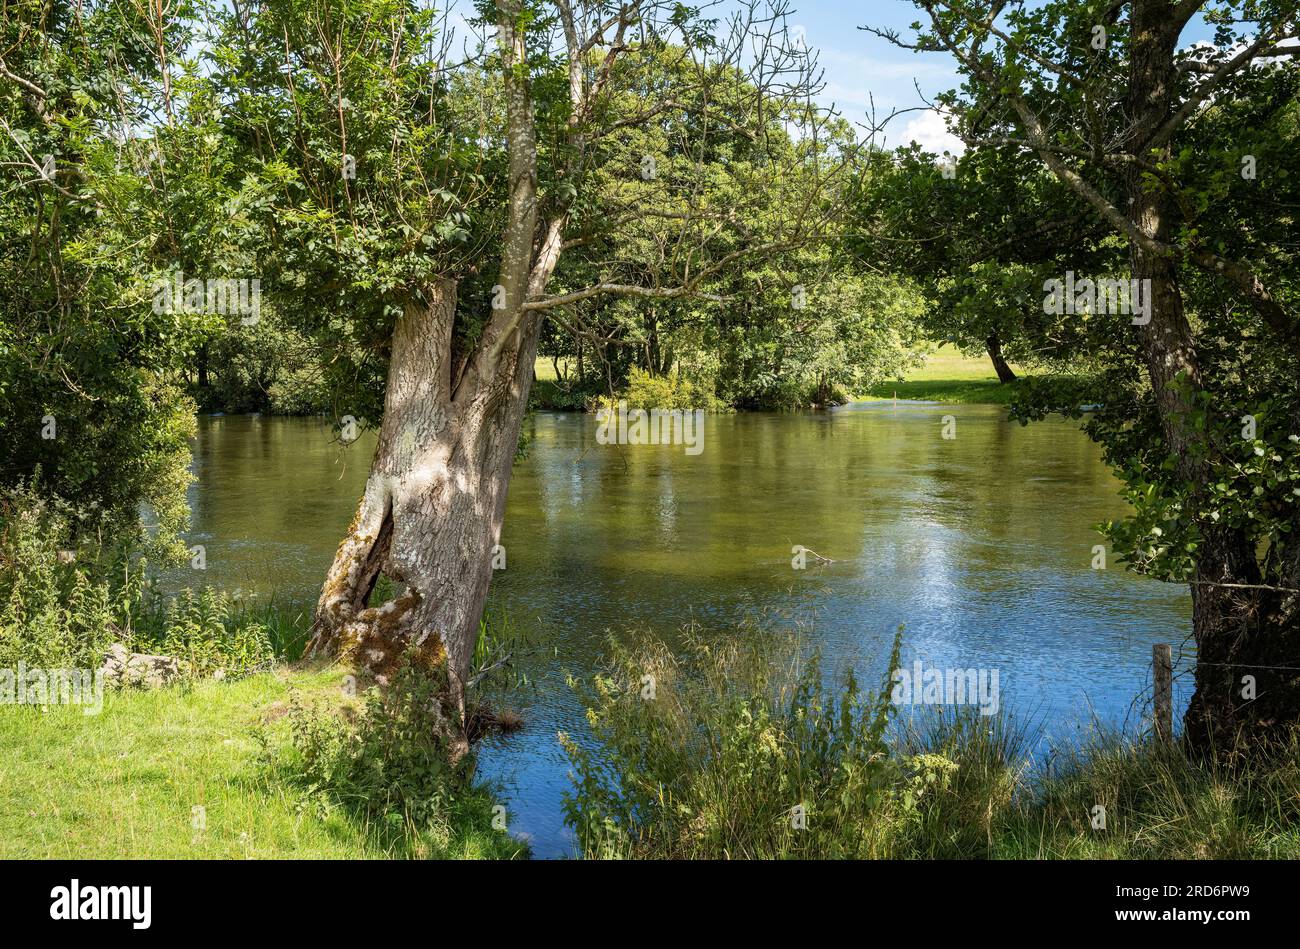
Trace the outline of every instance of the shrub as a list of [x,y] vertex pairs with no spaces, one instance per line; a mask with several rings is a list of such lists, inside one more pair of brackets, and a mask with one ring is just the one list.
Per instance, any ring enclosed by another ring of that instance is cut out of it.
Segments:
[[302,334],[287,324],[272,309],[255,325],[234,325],[215,336],[208,345],[206,356],[210,368],[207,388],[194,386],[194,395],[204,411],[230,413],[263,412],[279,415],[302,415],[329,414],[332,407],[329,389],[322,367],[312,358],[310,345]]
[[584,384],[554,380],[540,379],[535,381],[530,392],[530,409],[539,409],[561,411],[583,411],[587,406],[600,397],[600,388],[597,379],[594,377]]
[[709,412],[720,412],[728,410],[726,404],[715,397],[711,387],[683,377],[674,371],[666,375],[653,375],[639,368],[632,368],[629,374],[627,386],[614,399],[607,395],[596,397],[591,404],[591,408],[617,408],[618,400],[623,399],[633,408],[670,410],[674,409],[687,410],[702,409]]
[[[583,855],[595,857],[699,858],[878,857],[890,855],[901,829],[920,820],[922,802],[950,784],[958,766],[940,754],[892,755],[884,740],[894,708],[886,682],[875,696],[862,693],[851,673],[838,690],[824,690],[817,656],[806,656],[795,641],[748,629],[745,636],[714,643],[690,634],[680,657],[661,642],[646,642],[630,648],[614,643],[609,668],[588,687],[573,683],[583,700],[597,745],[588,749],[565,733],[560,738],[574,768],[575,791],[565,796],[566,822],[575,829]],[[901,641],[896,637],[890,667],[895,666]]]
[[389,849],[410,855],[437,856],[473,849],[491,856],[511,858],[527,855],[526,846],[493,826],[495,799],[490,788],[474,782],[472,756],[451,763],[447,716],[441,699],[446,693],[445,673],[404,662],[386,689],[370,688],[357,708],[333,709],[307,705],[296,695],[289,709],[290,749],[287,755],[275,756],[265,732],[261,736],[269,762],[290,780],[306,788],[324,814],[337,808],[364,824]]

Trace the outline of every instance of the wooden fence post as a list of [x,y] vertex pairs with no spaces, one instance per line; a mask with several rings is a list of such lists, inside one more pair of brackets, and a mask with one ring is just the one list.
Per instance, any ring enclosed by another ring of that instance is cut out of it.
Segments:
[[1157,740],[1170,741],[1173,735],[1172,720],[1172,655],[1170,643],[1153,644],[1154,721],[1154,730]]

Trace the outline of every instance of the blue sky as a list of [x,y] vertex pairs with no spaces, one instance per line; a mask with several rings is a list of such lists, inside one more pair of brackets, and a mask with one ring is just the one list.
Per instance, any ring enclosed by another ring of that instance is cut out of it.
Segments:
[[[858,29],[862,25],[898,30],[905,39],[913,36],[909,25],[927,16],[908,0],[792,0],[790,24],[803,27],[808,48],[818,51],[826,87],[821,98],[824,105],[834,103],[848,120],[862,122],[873,98],[878,119],[882,119],[895,109],[906,109],[925,105],[916,88],[928,99],[960,84],[950,56],[943,54],[922,54],[896,47],[885,40]],[[923,111],[901,115],[888,126],[886,145],[895,146],[914,140],[930,151],[940,153],[949,148],[956,154],[963,150],[959,141],[948,134],[938,113]],[[1213,33],[1198,16],[1181,37],[1184,45],[1209,40]]]
[[[947,130],[940,115],[924,108],[926,100],[961,84],[950,55],[939,53],[918,53],[898,47],[859,28],[865,25],[898,31],[904,38],[912,38],[911,24],[927,16],[908,0],[790,0],[788,23],[817,54],[825,85],[819,99],[824,106],[834,104],[846,119],[863,124],[874,100],[876,118],[881,121],[893,111],[922,108],[896,117],[885,130],[885,140],[876,144],[892,147],[915,141],[936,155],[948,149],[957,154],[965,149]],[[686,0],[701,8],[703,16],[723,19],[736,8],[737,0]],[[1198,16],[1181,37],[1184,45],[1209,40],[1213,33]],[[453,26],[464,31],[462,12],[468,13],[470,0],[450,0]]]
[[[858,28],[864,25],[898,30],[905,37],[911,36],[910,24],[925,16],[908,0],[869,0],[855,4],[832,0],[796,0],[789,22],[804,29],[808,48],[816,50],[826,86],[820,99],[826,104],[834,103],[848,120],[863,122],[873,100],[878,120],[895,110],[924,106],[916,87],[928,98],[960,84],[951,57],[939,54],[920,54],[897,47]],[[945,132],[941,119],[934,112],[910,112],[895,119],[886,130],[888,145],[899,145],[914,139],[931,151],[940,152],[947,148],[958,149],[960,144]]]

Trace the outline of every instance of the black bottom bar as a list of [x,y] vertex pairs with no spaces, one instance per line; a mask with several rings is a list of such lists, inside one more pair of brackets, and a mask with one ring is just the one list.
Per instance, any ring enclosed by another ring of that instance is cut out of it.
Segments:
[[[922,932],[996,933],[1003,925],[1047,925],[1050,933],[1194,926],[1225,935],[1256,923],[1279,923],[1296,918],[1295,863],[1123,862],[1031,863],[636,863],[126,862],[10,862],[0,863],[0,903],[7,926],[112,931],[124,936],[283,934],[297,936],[375,935],[396,924],[419,920],[435,938],[446,920],[448,938],[467,924],[490,938],[504,920],[533,933],[608,924],[610,934],[639,929],[688,926],[694,936],[711,929],[727,935],[783,924],[800,925],[853,921]],[[114,920],[73,917],[117,915]]]

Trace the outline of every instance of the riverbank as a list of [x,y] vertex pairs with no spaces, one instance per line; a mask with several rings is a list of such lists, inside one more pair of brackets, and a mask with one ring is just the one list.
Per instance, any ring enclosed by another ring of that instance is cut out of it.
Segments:
[[885,382],[870,388],[858,396],[859,401],[911,400],[958,404],[1009,404],[1017,391],[1017,382],[1001,383],[987,358],[967,357],[948,346],[927,355],[923,365],[908,373],[904,379]]
[[[852,396],[851,401],[868,402],[898,400],[933,402],[952,404],[1009,404],[1017,393],[1018,382],[1001,383],[987,358],[968,357],[948,346],[927,355],[923,364],[909,372],[903,379],[883,382]],[[555,364],[549,359],[538,357],[532,401],[536,408],[563,411],[581,411],[592,394],[582,392],[558,380]]]
[[[936,702],[900,688],[898,672],[876,684],[830,673],[798,637],[751,625],[730,635],[695,631],[676,645],[650,637],[627,647],[612,640],[602,675],[578,687],[597,746],[587,749],[567,740],[575,788],[565,810],[586,853],[646,859],[1267,859],[1300,857],[1300,741],[1268,760],[1254,759],[1231,773],[1187,758],[1178,745],[1138,738],[1099,725],[1071,742],[1044,741],[1041,724],[1008,708],[975,704],[974,697]],[[899,628],[886,669],[899,669],[904,632]]]
[[1007,405],[1013,400],[1017,389],[1016,383],[1003,384],[996,381],[937,379],[910,379],[902,382],[892,382],[872,387],[854,401],[870,402],[900,400],[957,404],[988,404]]
[[465,808],[446,808],[447,819],[428,832],[416,833],[384,821],[359,821],[351,809],[292,778],[289,768],[275,764],[292,754],[291,713],[293,703],[327,705],[343,716],[354,716],[356,703],[344,700],[340,669],[280,667],[236,681],[204,681],[151,691],[105,691],[102,712],[87,716],[79,706],[0,707],[0,859],[376,859],[400,857],[463,859],[501,858],[525,854],[527,847],[491,827],[489,802],[472,814]]
[[[732,676],[683,700],[681,680],[659,679],[661,703],[641,703],[610,732],[611,703],[595,709],[600,742],[583,754],[615,763],[637,749],[642,776],[671,778],[644,804],[632,789],[611,797],[592,784],[575,787],[575,812],[590,820],[612,816],[616,829],[630,831],[617,817],[637,812],[637,836],[624,838],[617,855],[634,858],[820,857],[855,856],[978,859],[1294,859],[1300,856],[1300,756],[1230,776],[1191,762],[1175,748],[1100,738],[1082,753],[1055,756],[1046,770],[1022,756],[1028,736],[1005,718],[948,718],[935,727],[906,732],[864,776],[832,767],[839,796],[822,798],[812,764],[849,765],[875,746],[846,732],[838,705],[813,709],[806,694],[784,702],[750,689],[753,680]],[[267,764],[289,752],[293,707],[323,702],[345,719],[356,703],[340,700],[340,669],[280,667],[236,682],[210,681],[149,692],[108,693],[100,715],[85,716],[78,707],[0,708],[0,858],[326,858],[504,858],[526,856],[526,846],[490,824],[488,800],[433,802],[446,819],[431,833],[388,821],[367,824],[343,803],[323,807],[320,793]],[[651,706],[673,710],[677,725],[703,729],[707,741],[670,742],[676,726],[660,715],[658,729],[630,733]],[[790,814],[790,800],[807,802],[798,820],[774,836],[767,816]],[[507,821],[513,804],[503,795],[500,814]]]

